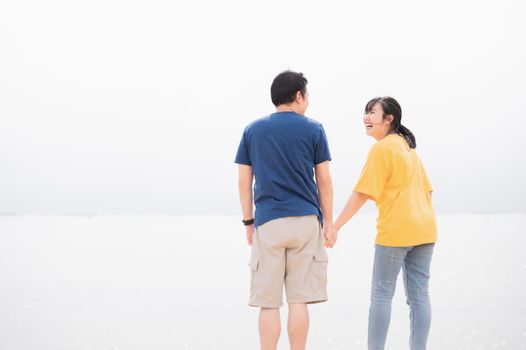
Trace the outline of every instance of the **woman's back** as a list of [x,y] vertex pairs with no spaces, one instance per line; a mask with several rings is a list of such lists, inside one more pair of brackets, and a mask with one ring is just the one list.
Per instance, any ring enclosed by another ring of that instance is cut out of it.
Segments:
[[404,138],[397,134],[389,134],[372,146],[367,161],[354,191],[367,194],[371,199],[375,200],[379,213],[377,224],[377,232],[376,243],[385,246],[411,246],[436,242],[436,223],[434,211],[431,204],[430,193],[432,189],[424,168],[415,150],[408,145]]

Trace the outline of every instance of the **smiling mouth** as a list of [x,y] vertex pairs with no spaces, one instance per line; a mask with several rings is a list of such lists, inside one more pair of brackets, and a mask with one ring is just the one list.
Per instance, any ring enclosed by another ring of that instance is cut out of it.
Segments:
[[365,124],[365,125],[367,129],[370,129],[374,126],[371,124]]

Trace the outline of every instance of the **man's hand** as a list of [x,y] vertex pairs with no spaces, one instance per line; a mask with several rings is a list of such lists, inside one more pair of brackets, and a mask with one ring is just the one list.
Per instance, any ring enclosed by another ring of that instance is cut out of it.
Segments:
[[245,226],[247,241],[248,245],[251,246],[252,246],[253,242],[254,224],[250,225]]
[[333,248],[337,240],[338,236],[338,232],[337,232],[332,224],[325,224],[323,228],[323,232],[325,239],[325,247],[329,248]]

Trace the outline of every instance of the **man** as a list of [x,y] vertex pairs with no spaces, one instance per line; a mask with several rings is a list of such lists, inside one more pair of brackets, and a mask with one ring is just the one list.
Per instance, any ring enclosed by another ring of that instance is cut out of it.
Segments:
[[[281,330],[279,309],[282,304],[283,284],[285,288],[289,307],[288,322],[288,333],[291,350],[305,350],[309,321],[307,304],[326,301],[327,265],[328,259],[324,244],[325,239],[332,238],[333,233],[332,220],[333,192],[329,166],[331,158],[325,133],[322,125],[304,115],[309,103],[306,78],[300,73],[285,71],[275,78],[271,87],[271,97],[277,112],[252,123],[245,129],[237,153],[235,163],[239,164],[239,193],[248,244],[252,246],[250,266],[251,272],[251,286],[249,306],[260,307],[259,326],[261,350],[276,349]],[[251,185],[255,177],[254,194]],[[255,202],[255,214],[252,208]]]

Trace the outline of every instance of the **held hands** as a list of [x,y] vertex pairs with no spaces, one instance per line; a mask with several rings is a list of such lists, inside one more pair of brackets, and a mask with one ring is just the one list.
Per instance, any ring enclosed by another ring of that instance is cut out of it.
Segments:
[[323,232],[325,239],[325,247],[329,248],[333,248],[337,240],[338,236],[338,230],[334,227],[332,223],[325,223],[324,227],[323,228]]

